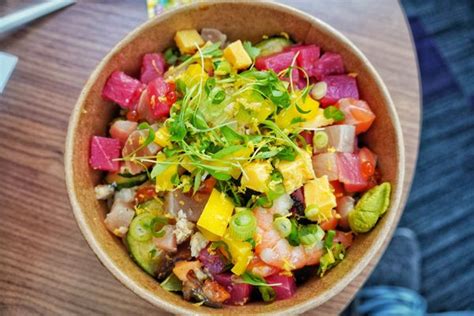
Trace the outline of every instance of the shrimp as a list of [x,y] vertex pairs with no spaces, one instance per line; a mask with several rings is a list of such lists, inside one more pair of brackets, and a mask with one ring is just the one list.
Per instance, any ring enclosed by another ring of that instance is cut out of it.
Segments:
[[[281,237],[277,230],[273,226],[273,215],[278,211],[274,209],[256,208],[254,214],[257,220],[257,225],[256,238],[257,244],[255,249],[255,253],[262,262],[266,265],[284,270],[289,271],[301,268],[307,265],[313,265],[318,263],[322,253],[322,247],[318,244],[311,246],[292,246],[286,239]],[[252,269],[258,272],[265,273],[269,268],[264,269],[263,265],[259,262],[258,269]]]

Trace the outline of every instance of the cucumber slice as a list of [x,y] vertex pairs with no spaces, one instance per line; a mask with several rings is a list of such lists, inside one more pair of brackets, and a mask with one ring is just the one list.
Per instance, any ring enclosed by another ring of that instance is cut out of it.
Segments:
[[276,36],[278,37],[272,37],[264,40],[256,44],[255,47],[259,48],[261,51],[258,57],[262,56],[266,56],[277,53],[282,51],[287,47],[292,45],[293,43],[291,40],[284,37]]
[[155,216],[151,214],[147,213],[142,213],[134,218],[131,223],[128,234],[130,235],[130,237],[137,241],[144,242],[149,240],[153,237],[150,228],[150,226]]
[[[132,258],[140,267],[150,275],[155,276],[157,271],[159,267],[162,263],[165,257],[165,253],[161,250],[157,248],[154,243],[152,238],[147,239],[149,240],[143,241],[138,240],[133,236],[139,236],[143,237],[143,235],[139,235],[132,227],[133,224],[134,226],[134,222],[139,222],[144,221],[144,217],[136,216],[132,222],[129,232],[126,237],[126,242]],[[153,216],[149,214],[142,214],[149,216],[153,219]],[[135,224],[138,228],[139,225]]]
[[142,173],[137,175],[121,174],[117,173],[108,173],[105,179],[107,183],[111,184],[115,183],[117,189],[120,190],[120,189],[133,187],[139,185],[143,183],[147,180],[147,175],[146,173]]
[[136,210],[137,214],[148,213],[157,216],[165,215],[164,203],[163,202],[160,198],[156,197],[152,199],[137,205]]

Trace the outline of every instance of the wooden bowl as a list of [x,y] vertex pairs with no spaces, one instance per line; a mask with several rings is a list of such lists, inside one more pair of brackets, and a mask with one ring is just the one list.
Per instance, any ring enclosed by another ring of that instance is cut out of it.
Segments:
[[[341,291],[363,270],[381,247],[385,239],[390,238],[391,232],[396,225],[401,211],[399,207],[404,175],[404,149],[400,124],[393,103],[385,86],[380,77],[364,55],[352,43],[336,30],[316,18],[286,6],[274,3],[255,1],[232,1],[228,0],[194,4],[165,13],[143,24],[118,43],[97,67],[88,80],[75,107],[70,120],[66,145],[65,164],[67,187],[74,214],[81,230],[93,251],[114,276],[138,295],[158,307],[174,313],[244,314],[253,313],[278,313],[291,315],[302,312],[322,304]],[[358,236],[353,246],[349,249],[346,259],[322,278],[315,276],[298,288],[297,293],[291,299],[268,304],[257,302],[238,307],[230,306],[223,309],[213,309],[202,306],[196,306],[184,300],[179,296],[161,289],[158,282],[144,272],[132,261],[122,243],[107,230],[103,221],[107,210],[106,204],[95,199],[94,186],[101,182],[103,174],[90,168],[88,163],[90,138],[94,135],[105,135],[110,121],[117,112],[117,106],[103,100],[100,95],[105,81],[114,70],[120,69],[131,75],[138,75],[143,54],[163,50],[173,44],[173,37],[177,30],[204,27],[215,27],[227,34],[230,40],[243,39],[255,42],[261,39],[262,35],[270,35],[285,32],[298,41],[318,44],[323,50],[341,53],[347,70],[358,74],[357,78],[361,97],[368,102],[377,117],[370,131],[363,137],[378,156],[383,180],[388,181],[393,185],[390,208],[374,229],[369,233]]]

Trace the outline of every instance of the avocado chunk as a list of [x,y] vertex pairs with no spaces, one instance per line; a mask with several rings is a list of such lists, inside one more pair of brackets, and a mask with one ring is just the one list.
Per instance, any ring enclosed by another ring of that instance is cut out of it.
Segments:
[[348,214],[348,219],[351,230],[357,233],[364,233],[370,231],[375,225],[380,217],[387,211],[390,201],[391,186],[389,182],[385,182],[367,191],[357,203],[354,209]]

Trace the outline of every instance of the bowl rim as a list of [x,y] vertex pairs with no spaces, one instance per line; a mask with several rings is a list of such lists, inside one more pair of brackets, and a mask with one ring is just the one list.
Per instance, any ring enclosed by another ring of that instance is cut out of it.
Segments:
[[372,245],[367,251],[339,281],[324,295],[272,312],[274,314],[300,313],[321,305],[329,300],[339,293],[357,277],[382,248],[386,239],[390,239],[403,210],[398,209],[402,206],[401,200],[405,176],[405,148],[401,125],[395,106],[387,88],[381,77],[374,67],[358,47],[344,35],[333,27],[317,18],[300,10],[287,5],[267,0],[252,1],[248,0],[206,0],[172,9],[142,23],[123,38],[107,53],[97,65],[87,80],[74,107],[69,120],[64,155],[65,179],[69,198],[75,218],[81,232],[88,244],[100,261],[112,274],[116,279],[137,295],[155,306],[173,313],[190,314],[190,309],[174,305],[140,286],[125,273],[107,256],[101,245],[94,237],[88,225],[80,204],[76,195],[76,189],[73,172],[73,157],[76,132],[86,96],[90,93],[94,83],[117,51],[121,50],[144,30],[161,21],[178,14],[204,6],[210,6],[224,4],[244,3],[284,11],[325,31],[350,48],[354,54],[365,66],[368,72],[380,89],[383,102],[387,108],[390,119],[393,125],[396,141],[395,147],[399,158],[397,168],[398,185],[392,193],[393,202],[389,209],[393,210],[385,215],[388,221],[386,237],[376,239]]

